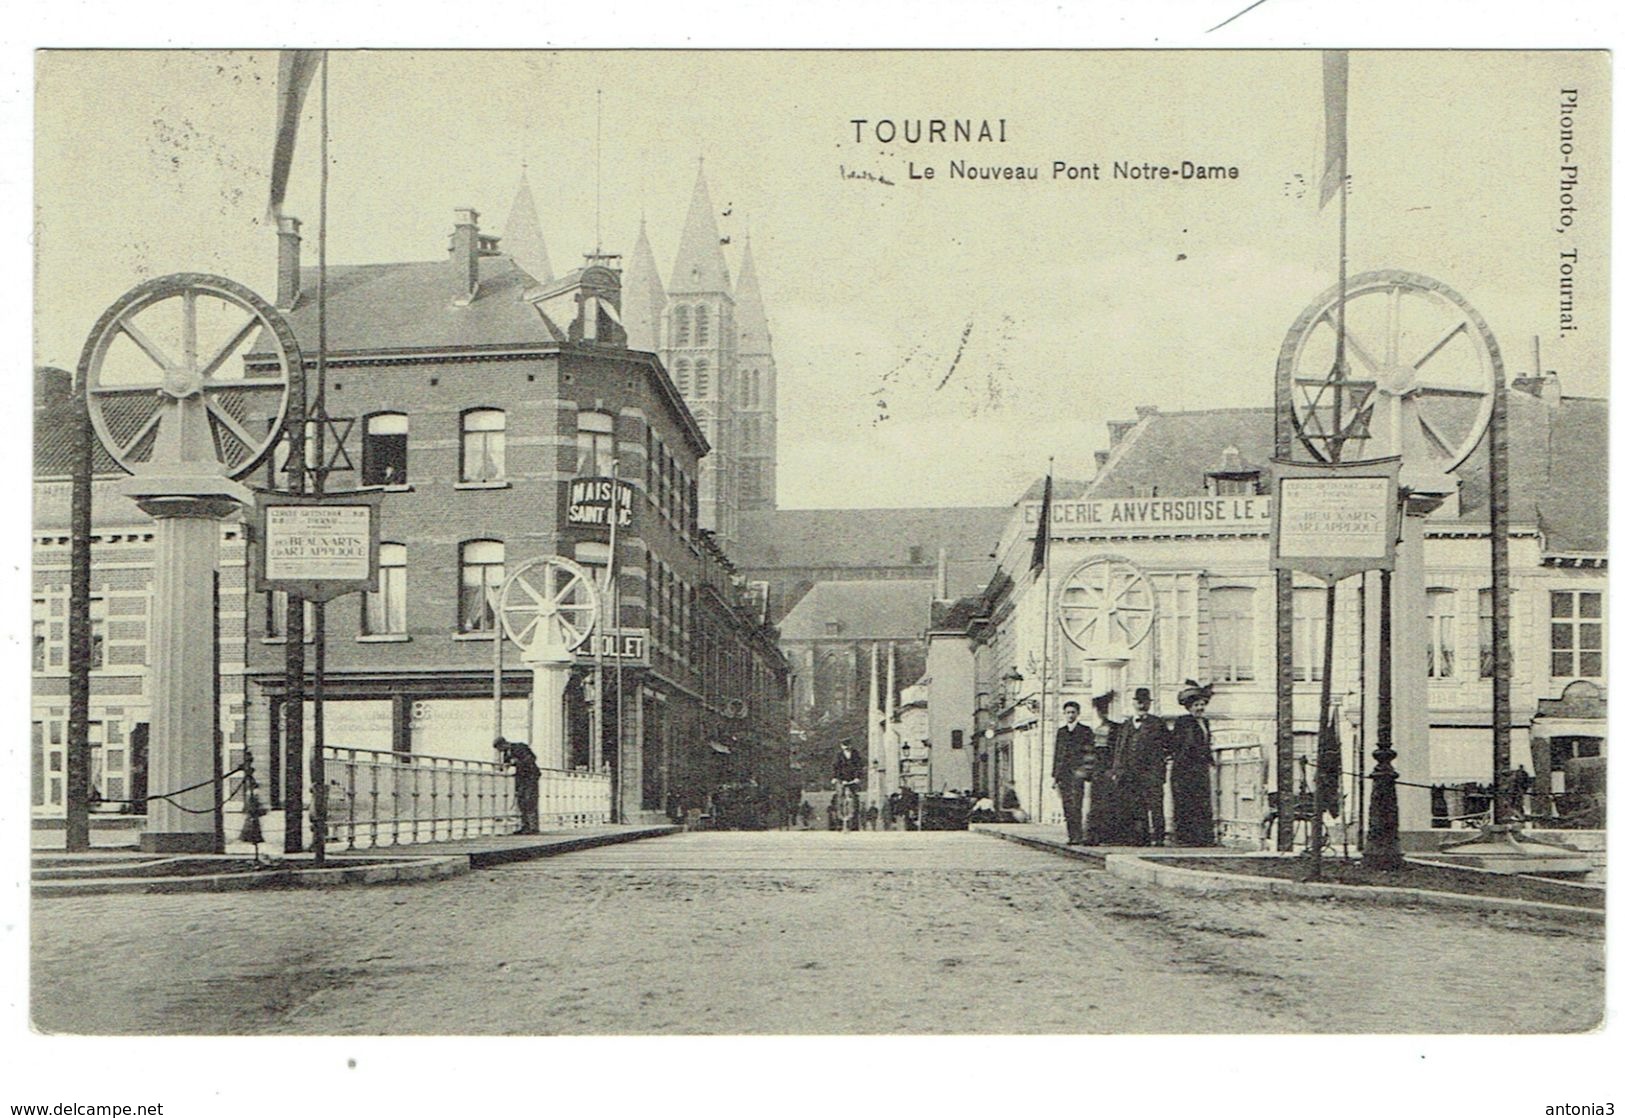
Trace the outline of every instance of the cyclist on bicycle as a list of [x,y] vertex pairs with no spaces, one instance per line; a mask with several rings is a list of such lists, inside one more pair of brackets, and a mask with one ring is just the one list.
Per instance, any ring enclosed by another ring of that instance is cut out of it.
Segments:
[[832,783],[836,786],[838,800],[843,797],[850,797],[848,810],[840,813],[842,826],[856,829],[857,811],[857,790],[864,778],[864,767],[862,759],[855,752],[850,738],[843,738],[840,743],[840,748],[834,760]]

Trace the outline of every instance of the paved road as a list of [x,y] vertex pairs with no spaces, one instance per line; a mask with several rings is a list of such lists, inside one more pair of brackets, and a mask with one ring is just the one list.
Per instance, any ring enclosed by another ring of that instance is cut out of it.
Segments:
[[[1192,895],[1123,882],[1089,866],[978,834],[808,832],[687,834],[571,854],[420,885],[288,893],[65,898],[35,904],[34,1021],[47,1031],[106,1033],[465,1033],[1194,1032],[1559,1032],[1591,1028],[1603,1012],[1603,931],[1549,916],[1503,915],[1242,894]],[[1489,976],[1534,972],[1544,977],[1510,998]]]

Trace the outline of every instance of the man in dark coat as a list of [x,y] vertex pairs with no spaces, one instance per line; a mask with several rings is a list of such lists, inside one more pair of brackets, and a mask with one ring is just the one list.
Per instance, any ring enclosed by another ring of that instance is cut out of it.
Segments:
[[1063,706],[1065,721],[1056,731],[1052,769],[1052,778],[1061,798],[1069,845],[1080,844],[1084,841],[1082,817],[1082,802],[1094,757],[1094,739],[1092,730],[1079,722],[1080,704],[1069,700]]
[[540,769],[535,755],[528,745],[522,742],[511,742],[499,737],[494,744],[505,763],[513,767],[515,783],[515,795],[520,817],[520,825],[516,834],[539,834],[539,817],[538,813]]
[[1122,735],[1123,744],[1116,759],[1115,769],[1120,791],[1128,805],[1129,835],[1151,845],[1161,845],[1165,839],[1166,824],[1163,806],[1165,774],[1170,741],[1166,722],[1151,710],[1152,698],[1149,688],[1139,686],[1134,693],[1133,703],[1135,710]]

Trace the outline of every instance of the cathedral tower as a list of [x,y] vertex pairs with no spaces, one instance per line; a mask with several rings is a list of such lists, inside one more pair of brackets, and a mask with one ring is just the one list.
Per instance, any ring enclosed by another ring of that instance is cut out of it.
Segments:
[[712,530],[725,548],[737,540],[740,501],[736,451],[736,328],[733,290],[701,164],[669,282],[661,356],[713,450],[700,464],[699,519],[701,527]]
[[776,508],[776,372],[769,329],[757,279],[750,239],[747,233],[735,294],[737,333],[736,449],[739,502],[741,510]]

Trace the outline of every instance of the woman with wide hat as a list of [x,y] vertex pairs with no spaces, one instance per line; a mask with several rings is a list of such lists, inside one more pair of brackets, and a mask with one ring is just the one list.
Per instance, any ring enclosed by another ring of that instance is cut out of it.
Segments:
[[1127,790],[1119,786],[1115,763],[1124,743],[1126,724],[1109,718],[1116,693],[1114,689],[1091,699],[1095,717],[1092,728],[1095,744],[1095,759],[1089,789],[1084,835],[1085,845],[1102,845],[1128,843],[1129,809],[1126,800]]
[[1172,794],[1174,840],[1180,846],[1215,846],[1211,770],[1215,762],[1212,750],[1212,733],[1205,713],[1213,693],[1212,688],[1188,680],[1178,694],[1178,701],[1188,712],[1175,720],[1172,731],[1170,785]]

